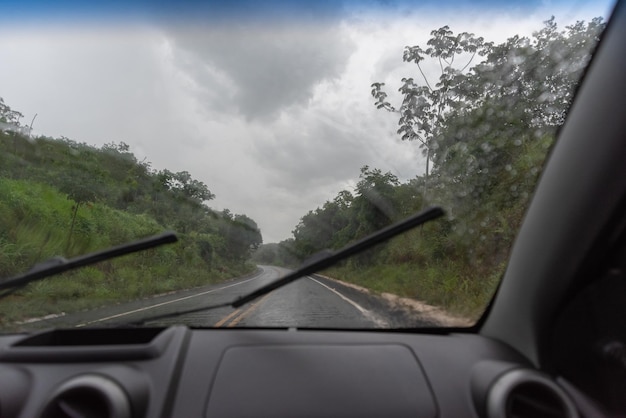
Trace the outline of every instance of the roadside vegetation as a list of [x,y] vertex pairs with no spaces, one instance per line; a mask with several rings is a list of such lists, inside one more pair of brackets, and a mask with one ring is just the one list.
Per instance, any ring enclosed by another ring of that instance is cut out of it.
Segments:
[[[509,252],[547,155],[563,122],[581,76],[604,25],[600,18],[559,29],[553,17],[530,37],[515,36],[498,45],[470,33],[455,33],[447,26],[434,30],[425,46],[406,46],[402,59],[414,66],[414,72],[400,81],[398,94],[388,94],[384,83],[373,83],[371,92],[376,107],[398,121],[400,140],[414,142],[422,151],[427,163],[425,172],[404,183],[391,173],[367,166],[362,167],[355,189],[340,191],[334,199],[305,214],[293,231],[293,237],[271,247],[262,245],[254,256],[256,261],[293,266],[325,248],[336,249],[431,205],[439,205],[447,211],[447,218],[430,223],[343,263],[325,274],[380,292],[388,292],[440,306],[451,312],[477,319],[492,296],[505,267]],[[439,68],[438,79],[428,79],[424,68]]]
[[72,257],[169,230],[177,231],[179,239],[178,243],[101,263],[27,286],[2,300],[0,304],[0,322],[7,323],[22,319],[25,314],[37,316],[89,308],[222,281],[254,270],[255,266],[249,262],[250,253],[262,243],[262,235],[255,222],[245,215],[211,209],[207,203],[215,197],[204,183],[193,179],[190,173],[151,169],[150,163],[137,160],[125,143],[111,143],[98,148],[64,138],[30,137],[28,127],[19,124],[22,115],[0,100],[0,279],[26,271],[37,263],[55,256]]

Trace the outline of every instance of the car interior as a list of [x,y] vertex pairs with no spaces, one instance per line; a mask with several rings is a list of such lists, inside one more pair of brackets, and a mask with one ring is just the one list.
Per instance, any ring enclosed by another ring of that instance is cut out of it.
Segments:
[[623,1],[617,4],[578,91],[567,119],[561,129],[513,247],[504,276],[492,302],[478,323],[470,328],[380,330],[268,329],[197,329],[184,326],[56,329],[27,334],[0,334],[0,417],[453,417],[571,417],[626,416],[626,141],[626,53],[626,7]]

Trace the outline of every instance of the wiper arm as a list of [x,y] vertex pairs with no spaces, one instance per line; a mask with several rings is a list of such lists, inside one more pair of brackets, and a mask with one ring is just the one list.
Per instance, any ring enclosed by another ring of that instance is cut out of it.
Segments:
[[311,274],[329,267],[342,260],[387,240],[399,234],[446,214],[440,207],[432,207],[390,226],[384,228],[362,239],[335,252],[327,250],[313,256],[298,269],[275,281],[233,301],[187,309],[146,317],[126,325],[141,325],[146,323],[193,313],[227,307],[237,308],[253,300],[302,277]]
[[442,216],[446,213],[439,207],[432,207],[392,225],[379,230],[368,236],[360,240],[346,246],[335,252],[328,251],[320,254],[291,273],[248,294],[240,297],[230,304],[232,307],[237,308],[253,300],[302,277],[311,274],[329,267],[346,258],[363,251],[377,244],[390,239],[397,235],[415,227]]
[[175,232],[164,232],[164,233],[132,242],[112,247],[108,249],[77,257],[70,259],[66,259],[62,257],[56,257],[35,265],[32,269],[23,274],[14,277],[0,282],[0,289],[10,289],[0,294],[0,298],[12,293],[15,289],[23,287],[31,282],[41,280],[47,277],[62,273],[66,271],[114,258],[128,254],[141,251],[169,243],[173,243],[178,240]]

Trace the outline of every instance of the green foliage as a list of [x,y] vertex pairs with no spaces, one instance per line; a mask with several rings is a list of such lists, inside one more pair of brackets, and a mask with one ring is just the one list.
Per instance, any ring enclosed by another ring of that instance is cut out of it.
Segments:
[[[195,179],[187,172],[153,171],[148,163],[138,161],[125,143],[110,143],[98,148],[64,138],[58,139],[43,137],[33,138],[23,135],[19,123],[19,114],[0,101],[0,187],[0,277],[8,277],[27,270],[38,262],[59,255],[71,257],[122,243],[170,229],[179,232],[180,242],[176,245],[129,256],[56,277],[26,288],[3,300],[0,306],[0,317],[5,321],[15,320],[23,315],[39,312],[43,315],[56,312],[60,309],[68,311],[216,282],[255,269],[246,262],[262,241],[261,233],[255,222],[245,215],[215,212],[205,204],[215,197],[205,184]],[[28,304],[29,309],[15,309],[20,304]]]
[[[377,108],[400,114],[398,132],[403,140],[417,140],[427,159],[426,178],[429,174],[428,165],[432,159],[436,165],[442,165],[449,151],[460,140],[449,130],[457,118],[479,113],[490,120],[491,124],[498,126],[503,137],[509,139],[526,133],[531,128],[537,135],[552,134],[563,121],[579,79],[589,59],[590,53],[605,25],[601,18],[595,18],[590,23],[578,22],[559,31],[553,17],[530,38],[515,36],[498,45],[466,32],[455,34],[446,26],[433,31],[426,47],[406,46],[403,56],[403,61],[413,63],[418,67],[419,77],[404,77],[399,91],[402,96],[401,105],[395,106],[389,102],[384,83],[373,83],[371,92]],[[431,60],[438,64],[440,71],[438,80],[429,80],[421,68],[425,60]],[[470,67],[477,57],[484,57],[484,60]]]
[[[344,190],[334,200],[302,217],[294,232],[294,245],[301,260],[325,248],[336,248],[421,209],[429,202],[442,206],[448,213],[447,219],[435,221],[344,263],[329,274],[381,292],[390,292],[419,299],[477,319],[496,288],[514,238],[557,130],[564,119],[579,79],[604,24],[599,17],[588,23],[580,22],[559,31],[552,17],[531,38],[515,36],[498,45],[468,33],[455,34],[446,26],[433,31],[426,47],[414,46],[405,48],[403,59],[416,65],[419,77],[404,77],[399,90],[402,100],[399,106],[391,105],[383,83],[373,83],[371,92],[376,107],[396,114],[400,128],[398,132],[402,140],[416,140],[433,169],[403,184],[389,173],[363,166],[354,197]],[[428,80],[421,68],[425,60],[433,60],[441,68],[438,80]],[[345,196],[350,196],[344,205],[336,204]]]
[[277,244],[275,243],[264,244],[258,247],[256,251],[252,255],[252,259],[255,263],[281,266],[286,267],[296,267],[299,261],[294,245],[294,240],[291,238]]
[[383,174],[379,169],[370,169],[367,165],[361,168],[360,179],[356,186],[356,197],[353,199],[351,207],[356,215],[356,219],[357,225],[354,229],[357,236],[364,236],[373,232],[385,226],[396,217],[396,202],[394,189],[399,183],[396,176],[388,172]]
[[[92,208],[94,203],[100,203],[109,207],[137,215],[145,215],[155,220],[162,228],[171,229],[187,234],[194,232],[217,237],[211,251],[221,251],[224,260],[240,263],[248,258],[252,249],[261,242],[260,232],[254,221],[242,215],[233,215],[225,218],[208,207],[205,203],[215,197],[204,183],[192,178],[191,173],[184,171],[175,173],[165,169],[158,171],[151,170],[149,163],[138,161],[126,143],[107,143],[100,149],[64,138],[56,139],[42,137],[31,139],[18,135],[7,136],[0,134],[0,154],[2,158],[0,169],[0,177],[25,180],[48,185],[63,193],[71,204],[66,214],[68,219],[66,241],[69,247],[81,220],[81,213]],[[251,228],[239,228],[249,232],[246,237],[231,231],[238,228],[224,228],[224,224],[244,226],[254,224]],[[205,257],[208,257],[206,244],[203,249]]]
[[205,184],[194,179],[191,176],[187,171],[173,173],[166,169],[157,172],[157,177],[165,189],[172,191],[181,198],[193,201],[200,204],[206,200],[211,200],[215,197],[209,190]]
[[347,191],[341,191],[333,201],[327,201],[321,208],[311,211],[301,219],[293,232],[294,238],[293,246],[297,255],[302,259],[327,248],[337,249],[347,244],[355,239],[363,237],[387,225],[390,221],[398,219],[398,202],[396,198],[396,188],[400,185],[397,177],[391,173],[383,173],[378,169],[374,169],[364,166],[361,170],[360,179],[356,187],[355,195]]
[[217,252],[224,258],[239,261],[243,261],[249,258],[252,252],[256,250],[262,243],[262,238],[261,233],[256,223],[251,219],[245,215],[232,215],[227,209],[221,213],[218,229],[223,240],[222,245]]
[[0,96],[0,123],[4,123],[0,126],[0,130],[6,130],[12,126],[19,128],[20,125],[19,120],[24,116],[19,112],[14,110],[4,102],[4,101]]

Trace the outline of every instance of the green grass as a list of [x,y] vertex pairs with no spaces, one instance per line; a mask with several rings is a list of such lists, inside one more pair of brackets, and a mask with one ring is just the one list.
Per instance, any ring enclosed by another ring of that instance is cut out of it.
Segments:
[[175,265],[166,264],[146,265],[140,259],[158,259],[158,255],[146,257],[140,254],[125,256],[116,260],[106,262],[56,276],[34,283],[10,296],[0,301],[0,324],[5,325],[28,318],[44,316],[53,313],[69,313],[148,297],[169,292],[222,282],[234,276],[242,275],[254,270],[255,266],[247,265],[237,269],[228,269],[224,271],[211,271],[205,268],[183,264]]
[[377,294],[388,293],[421,301],[442,308],[449,313],[475,320],[479,318],[491,298],[499,280],[500,272],[495,273],[486,279],[473,275],[469,272],[459,272],[453,263],[433,264],[426,266],[410,263],[401,264],[380,264],[363,268],[345,267],[332,268],[324,272],[329,276],[367,288]]
[[[210,267],[201,256],[196,243],[197,236],[190,234],[179,236],[179,243],[125,256],[70,272],[32,284],[0,301],[0,324],[4,325],[27,318],[44,316],[53,313],[78,311],[218,282],[254,270],[255,266],[232,264],[214,256]],[[103,204],[95,203],[79,207],[74,230],[71,235],[69,231],[73,202],[52,187],[29,181],[0,178],[0,276],[5,278],[26,271],[36,263],[54,256],[72,257],[160,232],[164,229],[148,215],[133,214],[113,209]]]
[[[479,318],[492,297],[505,267],[510,239],[499,245],[476,245],[470,241],[466,242],[455,232],[446,232],[447,225],[441,223],[432,223],[397,237],[370,252],[347,261],[340,266],[329,269],[325,273],[332,277],[362,286],[378,294],[389,293],[416,300],[439,307],[452,314],[475,320]],[[490,232],[495,236],[500,225],[518,214],[512,213],[491,225],[486,225],[485,229],[496,229]],[[474,244],[474,254],[468,255],[468,249]],[[496,241],[492,236],[486,241]]]

